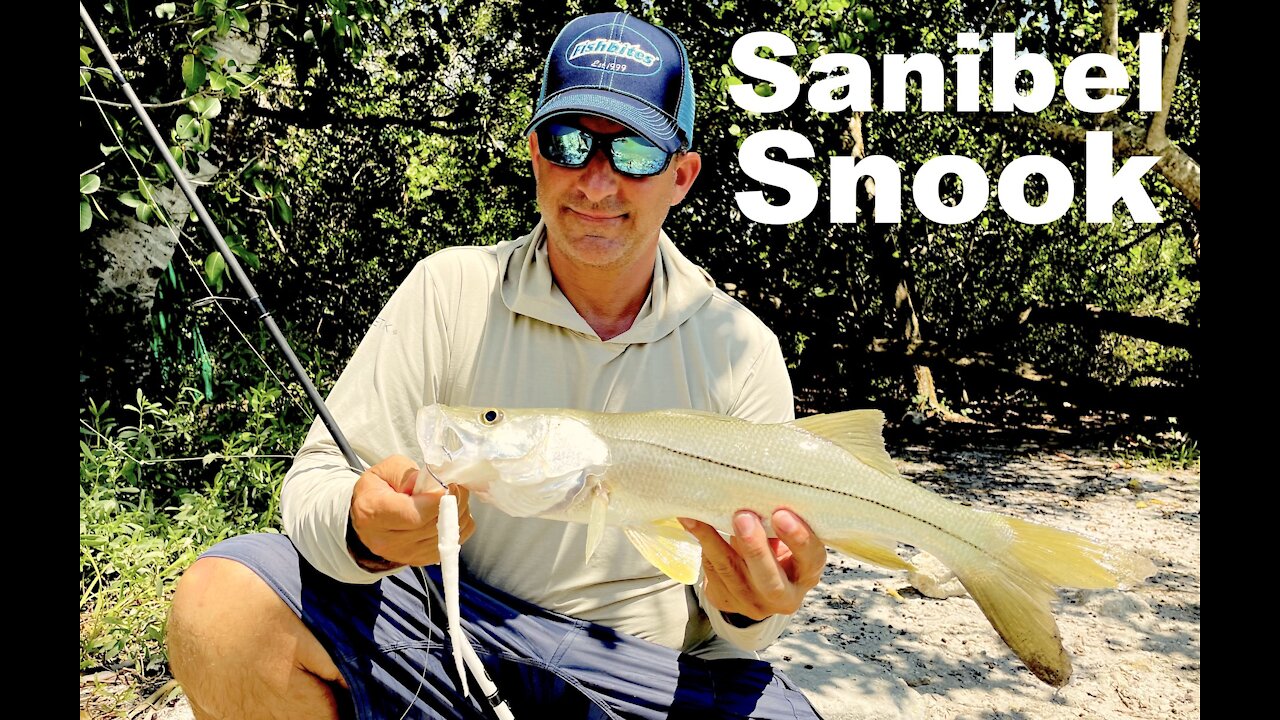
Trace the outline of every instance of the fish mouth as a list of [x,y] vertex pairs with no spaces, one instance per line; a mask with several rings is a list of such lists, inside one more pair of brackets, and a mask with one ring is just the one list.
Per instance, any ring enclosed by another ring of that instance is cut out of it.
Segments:
[[459,411],[437,404],[421,407],[417,416],[417,436],[426,473],[441,486],[460,485],[483,496],[494,483],[501,481],[501,473],[492,460],[496,458],[486,456],[482,434],[468,425],[465,413],[461,418],[454,416]]
[[[424,468],[440,485],[446,487],[450,483],[467,484],[466,473],[459,473],[457,460],[462,454],[466,446],[460,434],[453,426],[446,424],[437,425],[437,431],[433,440],[435,447],[439,450],[438,454],[424,452]],[[437,457],[442,459],[438,462],[431,461]]]
[[424,464],[428,472],[442,485],[449,481],[450,469],[465,451],[467,445],[462,435],[440,405],[434,404],[420,408],[417,416],[418,436]]
[[451,460],[465,448],[464,443],[461,436],[453,426],[447,425],[438,426],[436,441],[447,459]]

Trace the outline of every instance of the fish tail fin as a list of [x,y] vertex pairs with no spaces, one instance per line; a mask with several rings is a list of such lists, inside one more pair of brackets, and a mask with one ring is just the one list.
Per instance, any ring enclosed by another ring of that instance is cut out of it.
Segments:
[[1072,668],[1051,610],[1051,603],[1056,597],[1055,587],[1104,588],[1136,583],[1151,575],[1155,568],[1146,558],[1102,546],[1080,535],[1005,516],[985,513],[993,522],[992,530],[1004,540],[989,547],[996,551],[975,554],[968,563],[948,563],[1000,636],[1038,678],[1056,687],[1064,686],[1071,676]]
[[1089,589],[1111,588],[1120,585],[1135,585],[1155,573],[1155,567],[1149,559],[1134,553],[1100,545],[1082,535],[1014,518],[997,515],[1007,525],[1015,538],[1011,546],[1011,552],[1016,559],[1056,586]]

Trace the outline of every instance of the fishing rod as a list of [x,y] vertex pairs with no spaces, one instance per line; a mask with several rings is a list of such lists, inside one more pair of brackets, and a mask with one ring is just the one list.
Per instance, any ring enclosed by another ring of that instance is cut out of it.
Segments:
[[122,72],[114,56],[109,50],[84,6],[80,2],[80,16],[99,51],[107,62],[111,71],[184,194],[217,247],[230,273],[241,286],[247,298],[285,358],[349,465],[354,469],[361,470],[363,465],[329,411],[322,398],[233,253],[189,183],[184,172],[178,165],[161,135]]
[[[325,402],[244,271],[171,153],[167,145],[123,73],[82,2],[80,2],[80,17],[92,39],[177,183],[225,261],[228,271],[240,285],[250,303],[298,380],[351,469],[361,474],[365,467],[329,411]],[[464,641],[459,644],[467,667],[500,720],[514,720],[512,712],[483,666],[471,644]],[[436,585],[421,567],[414,567],[415,572],[439,607],[448,607]],[[466,677],[459,677],[465,692]]]

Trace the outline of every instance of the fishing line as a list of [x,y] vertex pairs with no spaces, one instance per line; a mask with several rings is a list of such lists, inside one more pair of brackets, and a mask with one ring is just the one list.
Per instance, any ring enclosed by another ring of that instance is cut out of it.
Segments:
[[206,464],[215,460],[252,459],[293,459],[295,455],[246,453],[229,455],[218,453],[211,453],[205,456],[197,457],[177,457],[157,458],[146,460],[138,459],[131,454],[121,445],[105,435],[96,428],[81,419],[80,424],[117,452],[141,467],[149,465],[156,465],[179,462],[202,462]]
[[[226,242],[170,152],[167,145],[121,70],[84,6],[80,2],[80,17],[91,37],[174,178],[224,259],[228,271],[238,283],[292,370],[350,467],[357,472],[363,472],[364,464],[355,452],[330,413],[324,401]],[[501,698],[470,643],[463,640],[460,646],[465,663],[486,695],[495,714],[503,720],[514,720],[506,701]],[[438,605],[445,605],[439,591],[421,567],[413,567],[414,571]],[[181,237],[166,220],[162,208],[158,214],[176,239]],[[130,158],[129,162],[138,178],[142,177]],[[440,483],[428,466],[427,472]],[[102,106],[98,105],[99,112],[105,116]],[[429,616],[431,611],[429,601],[426,609]],[[465,687],[466,678],[459,678]],[[90,88],[90,95],[97,101]]]
[[[192,303],[192,307],[200,307],[206,304],[215,303],[222,315],[281,388],[285,397],[301,412],[305,415],[305,410],[275,371],[218,301],[225,299],[233,299],[216,296],[206,281],[202,273],[197,272],[196,277],[207,293],[206,297],[198,299]],[[160,207],[154,198],[142,193],[148,204],[153,209],[156,216],[174,239],[174,243],[182,252],[191,267],[196,265],[182,240],[185,234],[173,226],[166,211]],[[127,151],[123,151],[124,142],[100,106],[106,102],[97,98],[91,85],[86,85],[86,89],[97,104],[96,106],[107,128],[117,142],[136,177],[143,179],[142,174]],[[238,298],[234,298],[235,302],[244,302]],[[117,104],[127,108],[127,105]]]

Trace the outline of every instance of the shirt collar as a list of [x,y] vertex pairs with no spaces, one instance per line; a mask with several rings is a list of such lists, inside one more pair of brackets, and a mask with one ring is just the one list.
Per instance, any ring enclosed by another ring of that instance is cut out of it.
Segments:
[[[547,253],[545,223],[540,221],[531,233],[515,240],[498,243],[496,249],[502,280],[501,292],[505,304],[513,312],[568,329],[598,340],[598,336],[580,315],[556,285]],[[713,294],[714,282],[707,272],[687,259],[677,248],[664,231],[660,231],[658,250],[649,294],[630,329],[606,342],[623,344],[655,342],[671,333],[705,304]]]

